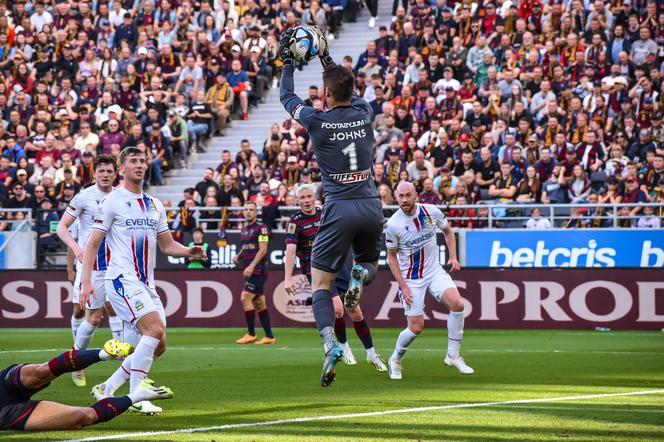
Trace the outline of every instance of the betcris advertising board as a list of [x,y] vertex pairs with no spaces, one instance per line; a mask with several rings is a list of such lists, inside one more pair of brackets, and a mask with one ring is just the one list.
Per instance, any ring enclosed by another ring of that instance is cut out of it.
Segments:
[[664,229],[641,230],[576,229],[578,230],[518,230],[466,231],[466,265],[470,267],[487,267],[536,268],[541,267],[598,268],[621,267],[644,268],[664,268]]

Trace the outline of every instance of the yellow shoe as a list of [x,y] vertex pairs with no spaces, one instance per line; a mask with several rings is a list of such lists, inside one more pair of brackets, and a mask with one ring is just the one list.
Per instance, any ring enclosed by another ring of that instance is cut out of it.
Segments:
[[257,340],[256,336],[253,336],[248,333],[246,333],[243,337],[237,340],[236,339],[236,344],[248,344],[253,343]]
[[131,354],[134,350],[131,344],[127,343],[117,340],[112,339],[107,341],[104,345],[103,349],[113,358],[125,358]]
[[263,337],[263,338],[253,343],[256,345],[276,344],[276,340],[273,336],[272,338],[268,337]]
[[71,372],[72,378],[73,381],[75,385],[79,387],[83,387],[86,386],[86,379],[85,374],[83,370],[79,370],[81,371],[77,371]]

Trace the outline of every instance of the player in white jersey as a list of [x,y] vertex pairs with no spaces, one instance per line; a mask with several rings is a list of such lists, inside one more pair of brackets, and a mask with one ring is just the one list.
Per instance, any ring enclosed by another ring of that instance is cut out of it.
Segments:
[[[157,245],[164,254],[176,257],[185,257],[193,260],[206,259],[205,253],[200,246],[186,247],[176,242],[168,228],[165,209],[160,201],[142,192],[143,179],[147,170],[147,161],[145,153],[136,147],[127,147],[120,153],[120,170],[124,178],[123,186],[113,192],[101,202],[88,241],[84,257],[80,302],[84,303],[95,294],[91,276],[94,264],[94,253],[105,238],[110,251],[110,258],[105,278],[105,287],[108,298],[119,317],[139,330],[141,337],[133,354],[124,360],[121,367],[103,384],[103,394],[110,396],[129,379],[131,393],[141,386],[148,374],[154,358],[166,351],[166,319],[164,309],[155,287],[154,272]],[[143,412],[143,404],[133,404],[134,411]],[[158,406],[151,414],[161,412]]]
[[[79,306],[79,299],[82,269],[83,249],[92,228],[93,218],[96,214],[99,202],[112,191],[112,185],[117,175],[117,166],[114,158],[106,155],[100,155],[95,162],[95,184],[79,192],[69,204],[58,225],[57,234],[70,250],[76,263],[76,276],[73,282],[73,300],[75,304],[71,322],[74,339],[74,348],[78,350],[87,349],[102,318],[106,299],[104,287],[104,277],[107,265],[109,251],[104,241],[98,250],[94,264],[93,279],[98,295],[84,306]],[[123,328],[121,319],[117,317],[109,304],[107,307],[113,339],[122,340]],[[86,386],[84,371],[73,371],[72,377],[76,386]]]
[[450,311],[447,322],[448,332],[448,348],[444,363],[455,368],[463,374],[473,374],[473,369],[469,367],[459,355],[464,323],[464,301],[454,283],[439,261],[439,251],[436,235],[436,228],[443,230],[449,253],[448,265],[451,271],[459,270],[460,266],[457,260],[454,234],[442,212],[433,205],[416,203],[416,190],[410,182],[400,183],[396,190],[396,198],[400,208],[387,222],[385,229],[385,238],[388,255],[388,263],[391,271],[400,288],[400,294],[408,324],[398,337],[395,350],[389,361],[389,374],[392,379],[402,379],[401,361],[409,346],[424,329],[424,301],[427,293],[431,294],[437,301],[447,306]]

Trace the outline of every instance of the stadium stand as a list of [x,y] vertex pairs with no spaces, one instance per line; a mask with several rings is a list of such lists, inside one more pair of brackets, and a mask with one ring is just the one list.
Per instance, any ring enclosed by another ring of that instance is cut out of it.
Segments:
[[[422,201],[445,205],[459,228],[539,226],[530,205],[542,205],[539,213],[554,227],[660,227],[663,212],[664,142],[662,78],[664,37],[661,8],[655,1],[611,2],[470,1],[429,3],[419,0],[404,5],[380,3],[375,28],[367,28],[368,13],[357,18],[361,6],[354,1],[294,2],[178,2],[46,3],[18,1],[0,5],[0,109],[3,121],[0,127],[0,204],[11,209],[32,209],[24,213],[1,211],[0,230],[11,230],[15,217],[32,213],[34,228],[47,237],[51,210],[62,210],[76,193],[92,181],[91,163],[97,153],[117,153],[128,144],[145,148],[151,160],[149,191],[174,208],[172,217],[198,223],[204,207],[221,216],[248,198],[259,201],[276,224],[280,216],[278,208],[294,205],[293,188],[301,182],[320,181],[306,132],[281,109],[275,93],[281,63],[275,54],[280,31],[300,23],[320,25],[329,34],[334,58],[355,71],[358,91],[375,108],[376,180],[384,206],[393,204],[392,190],[401,179],[415,182]],[[317,61],[297,74],[299,93],[316,106],[324,106]],[[226,216],[214,227],[226,227]]]

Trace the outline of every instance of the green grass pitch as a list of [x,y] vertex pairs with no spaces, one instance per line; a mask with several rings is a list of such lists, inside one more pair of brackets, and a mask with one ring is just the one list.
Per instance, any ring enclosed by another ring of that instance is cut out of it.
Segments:
[[[359,365],[351,368],[340,364],[336,383],[325,390],[318,385],[322,351],[315,328],[276,329],[277,346],[236,346],[233,341],[243,333],[238,329],[169,329],[169,351],[152,366],[151,377],[175,390],[175,399],[158,403],[165,409],[161,416],[122,415],[110,422],[75,432],[29,433],[0,433],[0,440],[23,440],[38,441],[111,436],[125,433],[162,431],[243,424],[251,425],[185,433],[145,434],[122,440],[169,441],[246,441],[449,440],[636,441],[664,439],[664,392],[652,394],[577,398],[591,395],[664,390],[664,334],[651,332],[505,331],[467,330],[461,351],[476,373],[465,377],[442,364],[446,342],[445,330],[427,329],[413,345],[403,361],[404,380],[391,382],[386,373],[379,373],[365,363],[365,353],[350,327],[348,333]],[[42,362],[71,345],[71,337],[67,329],[0,330],[0,367],[17,362]],[[105,379],[117,366],[117,362],[100,363],[87,370],[88,387],[76,388],[66,374],[35,398],[83,406],[91,403],[90,386]],[[386,359],[391,354],[398,329],[374,329],[375,346]],[[299,418],[356,414],[423,407],[463,406],[367,416],[349,416],[333,419],[290,421]],[[575,399],[506,404],[502,401],[575,397]],[[93,343],[100,345],[111,335],[106,327],[99,330]],[[279,424],[257,425],[272,420],[287,420]],[[467,408],[466,404],[502,402]]]

